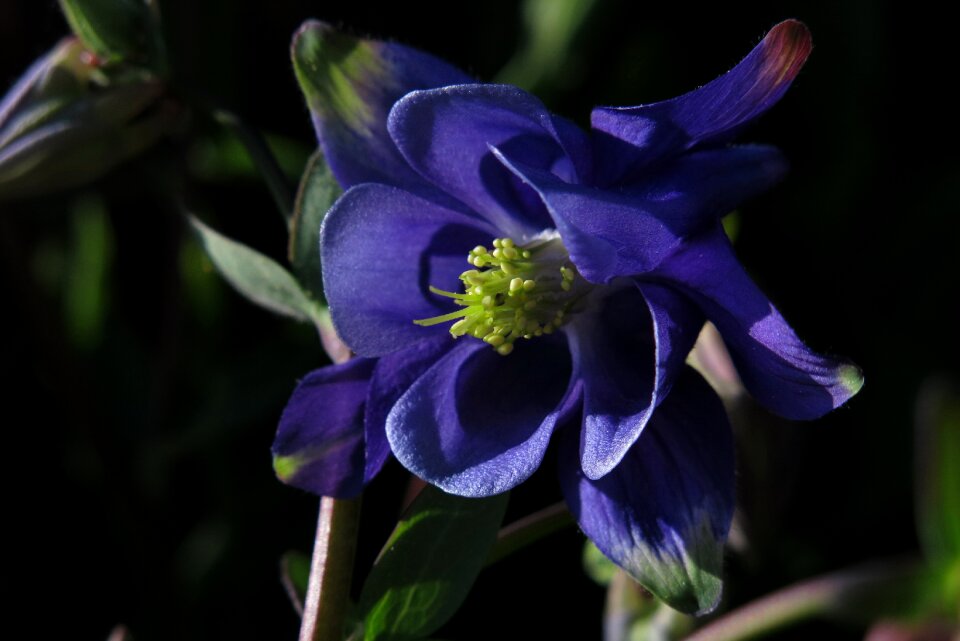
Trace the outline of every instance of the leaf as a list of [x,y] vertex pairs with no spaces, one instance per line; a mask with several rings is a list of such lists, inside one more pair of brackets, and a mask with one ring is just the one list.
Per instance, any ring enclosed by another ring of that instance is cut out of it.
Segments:
[[916,426],[915,497],[918,532],[925,555],[932,565],[946,566],[960,562],[960,389],[952,382],[934,380],[926,384],[918,401]]
[[190,222],[202,246],[216,269],[236,290],[254,303],[269,310],[304,322],[311,321],[320,326],[324,320],[321,306],[312,301],[289,272],[270,258],[244,245],[226,237],[191,216]]
[[156,57],[159,46],[159,35],[154,16],[145,0],[60,0],[60,6],[74,34],[92,51],[104,60],[111,61],[132,59],[144,62]]
[[365,641],[417,639],[430,635],[448,620],[462,604],[481,569],[495,540],[508,500],[508,493],[481,499],[465,498],[446,494],[428,485],[414,501],[399,522],[367,579],[359,599]]
[[284,588],[298,614],[302,616],[304,603],[309,581],[311,561],[309,556],[297,551],[288,551],[282,555],[280,562],[281,580]]
[[304,287],[318,300],[323,300],[323,291],[319,250],[319,235],[322,222],[327,212],[343,191],[332,174],[320,149],[310,157],[302,179],[294,206],[294,212],[291,224],[288,253],[294,272]]

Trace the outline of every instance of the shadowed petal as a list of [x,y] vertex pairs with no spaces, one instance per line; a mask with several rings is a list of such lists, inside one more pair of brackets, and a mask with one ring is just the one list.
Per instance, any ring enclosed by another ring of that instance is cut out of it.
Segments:
[[646,430],[612,473],[592,481],[578,470],[576,438],[567,431],[562,439],[560,473],[563,493],[581,528],[605,555],[629,572],[642,585],[673,608],[690,613],[704,614],[716,608],[722,589],[721,575],[723,547],[732,519],[734,504],[734,455],[731,431],[722,404],[706,383],[689,367],[675,384],[673,392],[656,410]]
[[605,283],[620,275],[631,275],[649,271],[680,243],[680,238],[670,230],[667,224],[641,208],[643,202],[619,192],[599,190],[562,181],[552,174],[518,162],[499,149],[493,151],[496,158],[539,194],[563,240],[564,244],[579,272],[586,280],[596,283]]
[[640,209],[651,214],[675,233],[686,235],[707,227],[749,199],[763,193],[782,179],[789,166],[779,150],[769,146],[757,145],[741,146],[697,151],[685,154],[644,174],[643,178],[630,186],[628,192],[637,202]]
[[466,261],[467,252],[477,244],[488,244],[497,231],[485,228],[486,222],[443,207],[402,190],[384,185],[366,184],[349,189],[333,206],[324,221],[321,233],[321,251],[325,292],[329,302],[332,319],[340,336],[348,346],[361,356],[378,356],[398,350],[414,342],[447,333],[445,326],[422,327],[414,324],[415,320],[434,317],[452,311],[450,301],[428,292],[431,285],[450,292],[463,290],[458,275],[470,267]]
[[291,52],[298,80],[307,100],[321,146],[334,175],[344,188],[363,182],[378,182],[396,185],[411,186],[423,182],[401,158],[387,132],[386,125],[389,110],[400,97],[413,90],[473,82],[469,76],[438,58],[399,44],[351,37],[322,22],[308,20],[294,36]]
[[667,279],[700,306],[721,333],[746,388],[764,406],[782,416],[793,419],[814,419],[839,406],[859,391],[863,381],[860,370],[850,362],[817,354],[804,345],[764,294],[759,290],[740,265],[726,236],[718,225],[714,230],[692,238],[679,252],[661,264],[655,275]]
[[490,146],[497,146],[510,150],[526,163],[570,181],[580,179],[588,166],[589,146],[585,135],[573,125],[552,116],[538,99],[515,87],[503,85],[478,85],[474,84],[414,92],[401,99],[391,112],[388,127],[401,152],[413,168],[444,191],[454,196],[488,219],[507,234],[520,236],[535,234],[548,225],[549,219],[535,198],[491,157]]
[[445,353],[455,345],[448,335],[429,340],[420,341],[405,349],[380,357],[372,374],[366,404],[366,412],[364,421],[366,462],[365,476],[368,481],[377,474],[391,453],[386,434],[386,420],[394,405],[413,383],[421,376]]
[[540,464],[557,420],[575,400],[575,393],[567,393],[570,376],[569,354],[560,336],[520,342],[509,357],[502,357],[482,341],[463,339],[415,382],[396,404],[387,419],[386,429],[391,448],[399,461],[414,474],[452,494],[477,497],[493,495],[509,490],[530,476]]
[[805,25],[795,20],[787,20],[775,26],[757,46],[731,71],[696,90],[674,99],[642,106],[623,108],[596,108],[592,114],[592,125],[595,132],[596,155],[601,166],[597,171],[600,182],[607,184],[622,182],[638,169],[698,145],[725,143],[732,139],[740,130],[769,109],[781,98],[799,72],[812,48],[810,35]]
[[601,478],[617,466],[641,434],[655,408],[667,395],[676,377],[684,368],[684,361],[693,345],[702,322],[702,316],[694,306],[666,288],[644,283],[640,288],[627,287],[604,299],[598,314],[577,317],[569,333],[576,374],[583,384],[583,425],[581,435],[581,465],[585,475],[592,479]]
[[364,431],[363,427],[364,407],[368,384],[375,362],[370,359],[356,358],[342,364],[326,367],[312,372],[298,385],[284,410],[272,448],[274,466],[277,476],[286,483],[319,495],[347,498],[360,494],[364,483]]

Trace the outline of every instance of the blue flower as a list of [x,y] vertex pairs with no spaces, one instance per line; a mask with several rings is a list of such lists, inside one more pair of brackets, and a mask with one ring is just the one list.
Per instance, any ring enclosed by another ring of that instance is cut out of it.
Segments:
[[479,497],[505,492],[537,470],[551,441],[558,443],[562,490],[581,527],[601,550],[666,602],[684,611],[707,612],[719,601],[722,552],[734,507],[734,456],[729,424],[717,395],[684,362],[705,320],[713,321],[724,337],[745,386],[758,401],[783,417],[814,419],[847,401],[863,383],[856,366],[809,351],[741,268],[720,225],[720,217],[781,179],[786,163],[771,146],[731,146],[732,137],[780,100],[810,52],[809,32],[799,21],[779,23],[739,65],[704,87],[672,100],[637,107],[594,109],[589,133],[548,111],[538,99],[515,87],[477,83],[438,59],[399,45],[348,38],[316,22],[304,26],[294,43],[295,54],[317,62],[301,75],[323,150],[345,192],[326,216],[320,239],[325,289],[337,333],[359,357],[312,373],[298,387],[284,413],[274,448],[278,473],[290,483],[321,494],[353,495],[377,472],[391,452],[411,472],[450,493]]

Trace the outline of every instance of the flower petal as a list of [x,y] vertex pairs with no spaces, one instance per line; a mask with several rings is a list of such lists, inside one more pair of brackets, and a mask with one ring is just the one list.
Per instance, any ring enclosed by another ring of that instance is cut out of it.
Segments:
[[718,149],[693,151],[644,173],[642,180],[638,180],[624,191],[638,202],[638,207],[667,225],[670,230],[679,235],[687,235],[707,227],[749,199],[762,193],[780,181],[786,173],[788,165],[780,151],[773,147],[761,145],[745,145]]
[[642,585],[675,609],[700,615],[715,609],[720,597],[723,547],[732,519],[734,504],[734,451],[730,427],[722,403],[704,381],[688,368],[677,382],[671,395],[657,409],[643,434],[617,468],[600,480],[591,480],[578,470],[575,437],[567,431],[561,442],[561,485],[568,503],[581,528],[605,555],[629,572]]
[[274,467],[278,477],[286,483],[319,495],[347,498],[360,494],[364,483],[364,432],[363,428],[364,406],[368,384],[375,363],[372,359],[356,358],[342,364],[329,366],[312,372],[298,385],[284,410],[272,448]]
[[493,149],[494,156],[539,194],[564,242],[572,260],[579,272],[586,280],[596,283],[605,283],[620,275],[632,275],[650,271],[680,243],[680,239],[666,223],[641,207],[643,202],[619,191],[601,190],[565,182],[550,173],[519,162],[499,149]]
[[775,26],[757,46],[731,71],[696,90],[671,100],[629,108],[596,108],[592,114],[592,124],[595,134],[596,156],[601,166],[596,172],[605,185],[621,182],[639,168],[699,145],[728,142],[744,127],[776,104],[791,84],[812,49],[810,34],[805,25],[795,20],[787,20]]
[[567,180],[574,180],[585,171],[589,161],[589,146],[585,134],[565,121],[553,117],[537,98],[513,86],[473,84],[413,92],[399,101],[390,113],[388,128],[400,151],[413,168],[433,183],[486,217],[508,235],[533,235],[548,226],[549,220],[542,207],[490,154],[490,146],[503,147],[518,155],[523,162],[558,175]]
[[678,373],[683,370],[685,357],[692,347],[703,320],[698,310],[683,298],[661,286],[645,283],[638,289],[627,287],[607,297],[600,305],[598,314],[577,316],[569,333],[576,374],[583,384],[583,425],[581,435],[581,464],[586,477],[593,479],[601,478],[615,468],[640,436],[656,406],[666,397]]
[[691,238],[683,248],[658,268],[655,275],[669,281],[697,303],[719,330],[732,354],[733,360],[747,390],[762,404],[779,415],[793,419],[815,419],[839,406],[859,391],[863,381],[859,368],[847,361],[819,355],[805,346],[764,294],[759,290],[740,265],[726,236],[718,225],[715,229]]
[[362,356],[378,356],[395,351],[419,340],[445,334],[446,326],[423,327],[413,324],[415,320],[434,317],[452,311],[449,300],[430,293],[428,288],[432,285],[448,291],[462,291],[458,275],[469,268],[466,259],[468,251],[478,244],[487,244],[496,233],[483,221],[446,208],[400,189],[383,185],[365,184],[349,189],[333,206],[324,221],[321,233],[321,252],[325,292],[329,302],[332,319],[340,336],[349,347]]
[[320,143],[333,174],[344,188],[363,182],[373,182],[409,186],[423,182],[401,158],[387,132],[386,123],[390,108],[401,96],[413,90],[473,82],[468,75],[435,57],[399,44],[351,37],[322,22],[308,20],[295,35],[291,48],[295,71],[311,112]]
[[567,389],[570,378],[569,354],[560,336],[555,336],[521,342],[508,357],[499,356],[488,344],[465,337],[414,383],[396,404],[387,419],[387,435],[395,456],[411,472],[449,493],[474,497],[489,496],[509,490],[530,476],[540,464],[557,421],[575,400],[576,393]]
[[364,423],[365,435],[365,478],[369,481],[377,474],[391,453],[386,434],[386,420],[394,405],[413,383],[429,369],[441,356],[452,348],[454,344],[447,335],[432,340],[420,341],[407,348],[382,357],[378,361],[372,375],[367,397]]
[[781,178],[786,171],[786,163],[779,151],[771,147],[758,145],[699,151],[687,154],[650,172],[628,190],[602,190],[565,182],[550,173],[525,164],[499,149],[493,149],[494,156],[540,196],[561,235],[573,261],[583,277],[592,282],[608,282],[614,277],[640,274],[650,271],[681,242],[680,237],[703,228],[728,213],[743,201],[765,190]]

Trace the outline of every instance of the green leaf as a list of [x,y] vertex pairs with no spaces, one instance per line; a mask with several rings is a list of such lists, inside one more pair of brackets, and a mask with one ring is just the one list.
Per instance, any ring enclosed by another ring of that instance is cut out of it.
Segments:
[[319,248],[319,233],[322,222],[327,212],[342,191],[324,159],[322,152],[318,150],[309,160],[300,185],[294,207],[294,214],[291,223],[289,249],[289,259],[300,282],[318,300],[323,300],[323,292]]
[[960,561],[960,390],[954,382],[932,381],[926,385],[918,401],[916,433],[915,494],[918,533],[927,559],[934,566],[947,566]]
[[270,258],[244,245],[226,237],[191,216],[190,222],[202,246],[216,269],[236,290],[254,303],[276,313],[302,321],[311,321],[319,326],[325,322],[322,308],[308,296],[289,272]]
[[399,522],[367,579],[360,598],[360,610],[363,620],[365,641],[419,639],[431,634],[454,614],[466,597],[494,542],[507,504],[508,493],[477,500],[449,495],[428,485],[414,501]]
[[102,337],[108,308],[108,277],[114,253],[114,240],[107,211],[101,199],[95,196],[85,196],[76,202],[72,219],[73,231],[67,269],[67,285],[64,291],[65,318],[72,341],[79,349],[88,350],[96,346]]
[[74,34],[92,51],[106,61],[130,60],[147,62],[155,59],[160,46],[159,33],[154,14],[146,0],[59,0],[61,8]]
[[309,581],[311,560],[308,555],[295,551],[287,551],[280,559],[281,581],[297,613],[302,615]]

